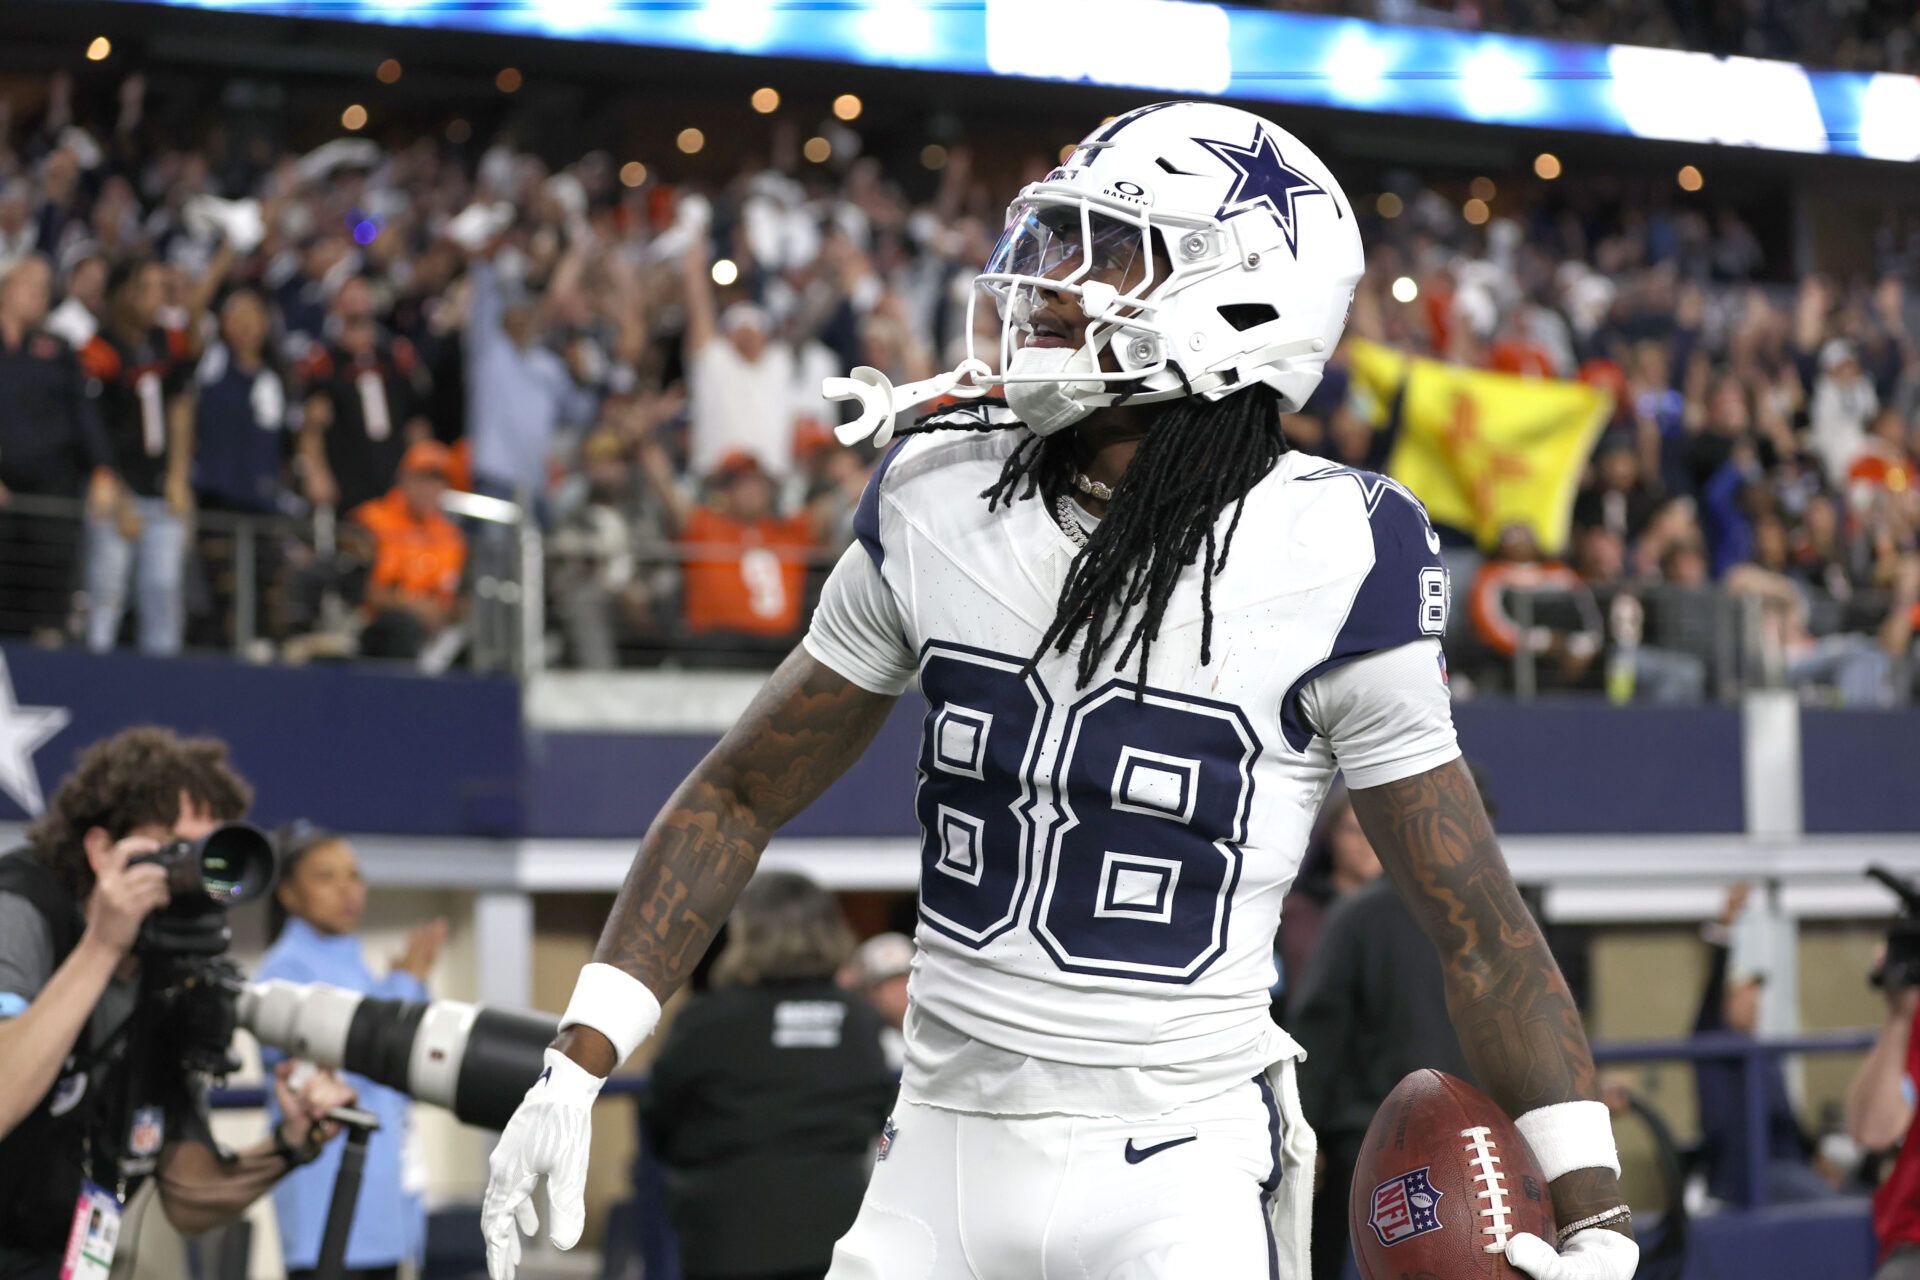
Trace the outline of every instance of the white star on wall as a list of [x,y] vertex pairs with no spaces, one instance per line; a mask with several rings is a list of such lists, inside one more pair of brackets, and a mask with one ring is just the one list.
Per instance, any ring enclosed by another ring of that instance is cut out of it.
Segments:
[[0,789],[30,816],[37,817],[45,807],[44,796],[33,756],[38,749],[67,726],[72,716],[67,708],[22,706],[17,701],[4,654],[0,654]]

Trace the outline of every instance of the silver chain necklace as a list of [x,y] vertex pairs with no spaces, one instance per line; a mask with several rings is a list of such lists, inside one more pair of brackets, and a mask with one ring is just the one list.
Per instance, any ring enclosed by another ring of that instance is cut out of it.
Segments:
[[1062,532],[1079,548],[1083,549],[1088,545],[1089,535],[1074,514],[1074,503],[1070,497],[1063,494],[1056,498],[1054,506],[1054,516]]
[[1079,492],[1103,502],[1111,502],[1114,492],[1111,486],[1091,478],[1076,469],[1072,477],[1072,483]]

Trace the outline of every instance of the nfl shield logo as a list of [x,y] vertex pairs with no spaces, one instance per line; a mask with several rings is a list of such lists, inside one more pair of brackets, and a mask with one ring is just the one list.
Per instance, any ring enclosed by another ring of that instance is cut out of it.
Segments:
[[884,1123],[881,1136],[877,1147],[876,1160],[881,1161],[887,1160],[897,1132],[896,1128],[890,1117]]
[[144,1158],[156,1155],[163,1145],[164,1131],[164,1112],[161,1107],[142,1107],[135,1111],[129,1135],[127,1155],[132,1158]]
[[1387,1180],[1373,1190],[1370,1224],[1382,1246],[1391,1247],[1415,1236],[1440,1229],[1437,1207],[1443,1193],[1432,1187],[1429,1176],[1430,1166]]

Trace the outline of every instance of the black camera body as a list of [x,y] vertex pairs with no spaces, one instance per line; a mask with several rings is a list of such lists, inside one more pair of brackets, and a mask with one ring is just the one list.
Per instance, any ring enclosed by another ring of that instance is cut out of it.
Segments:
[[1884,963],[1872,974],[1873,985],[1890,991],[1920,987],[1920,888],[1883,867],[1876,865],[1868,868],[1866,874],[1890,889],[1901,900],[1901,913],[1889,927]]
[[229,1049],[238,1024],[235,1002],[244,975],[224,954],[232,941],[227,909],[265,896],[274,881],[275,861],[272,845],[264,833],[247,824],[229,822],[199,840],[176,840],[153,852],[133,856],[128,863],[155,863],[165,869],[171,897],[166,906],[148,914],[134,947],[141,960],[141,1014],[148,1034],[149,1050],[181,1063],[189,1071],[220,1078],[239,1068]]

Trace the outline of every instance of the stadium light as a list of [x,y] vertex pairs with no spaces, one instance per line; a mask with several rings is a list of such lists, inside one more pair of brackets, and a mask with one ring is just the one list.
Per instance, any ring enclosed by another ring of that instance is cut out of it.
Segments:
[[110,39],[105,36],[98,36],[91,41],[86,51],[86,56],[89,61],[97,62],[106,60],[112,53],[112,45]]
[[695,127],[688,127],[680,131],[676,139],[676,145],[679,151],[685,154],[696,154],[704,148],[705,139],[703,131]]
[[920,154],[920,159],[924,168],[933,171],[939,171],[945,168],[948,161],[948,153],[945,147],[935,142],[924,146]]
[[739,279],[739,271],[737,266],[731,259],[721,258],[714,262],[710,270],[711,278],[716,285],[724,287],[734,284]]
[[1394,192],[1384,192],[1377,197],[1375,204],[1376,211],[1382,218],[1391,220],[1398,217],[1403,211],[1403,199]]
[[623,185],[629,188],[638,188],[646,181],[648,170],[644,163],[635,160],[624,163],[619,171],[619,178]]
[[379,81],[385,84],[392,84],[398,82],[401,78],[404,70],[398,59],[389,58],[382,61],[376,69],[376,76]]
[[771,87],[761,87],[753,92],[750,99],[751,107],[760,114],[771,114],[780,107],[781,97],[777,90]]
[[833,114],[842,121],[851,121],[857,119],[862,113],[863,103],[857,95],[847,93],[837,96],[832,105]]
[[1689,164],[1682,167],[1678,172],[1676,180],[1681,189],[1688,192],[1696,192],[1702,189],[1704,182],[1702,173],[1696,166]]
[[1485,224],[1490,219],[1490,208],[1487,201],[1474,196],[1463,203],[1462,210],[1462,216],[1469,224],[1477,226]]
[[[1812,68],[1778,60],[1415,26],[1192,0],[989,0],[931,5],[915,0],[876,0],[818,5],[775,0],[713,0],[656,4],[625,0],[518,0],[513,3],[426,3],[422,0],[274,0],[264,7],[282,15],[535,37],[589,39],[627,45],[971,75],[997,73],[1041,80],[1094,83],[1169,96],[1193,94],[1654,139],[1905,160],[1920,155],[1920,88],[1915,77]],[[215,10],[249,7],[238,0],[145,0],[157,4]]]
[[1549,152],[1542,152],[1535,158],[1533,168],[1536,176],[1543,180],[1551,181],[1561,177],[1562,165],[1557,156]]
[[357,104],[351,104],[343,110],[340,120],[342,127],[350,131],[358,131],[366,125],[369,116],[364,106]]
[[1324,69],[1331,81],[1333,92],[1343,102],[1354,107],[1368,107],[1378,102],[1388,87],[1385,77],[1389,62],[1386,51],[1365,23],[1352,23],[1345,27],[1326,55]]
[[802,150],[804,157],[812,163],[823,163],[832,156],[832,144],[826,137],[816,135],[808,139],[804,144]]
[[1493,180],[1484,176],[1476,176],[1469,185],[1470,196],[1489,203],[1496,197],[1497,187]]
[[1391,292],[1394,299],[1404,304],[1411,303],[1418,298],[1418,285],[1411,277],[1401,276],[1394,280],[1391,287]]
[[522,87],[523,79],[521,72],[515,67],[505,67],[497,74],[495,82],[496,87],[501,93],[511,94],[516,92]]

